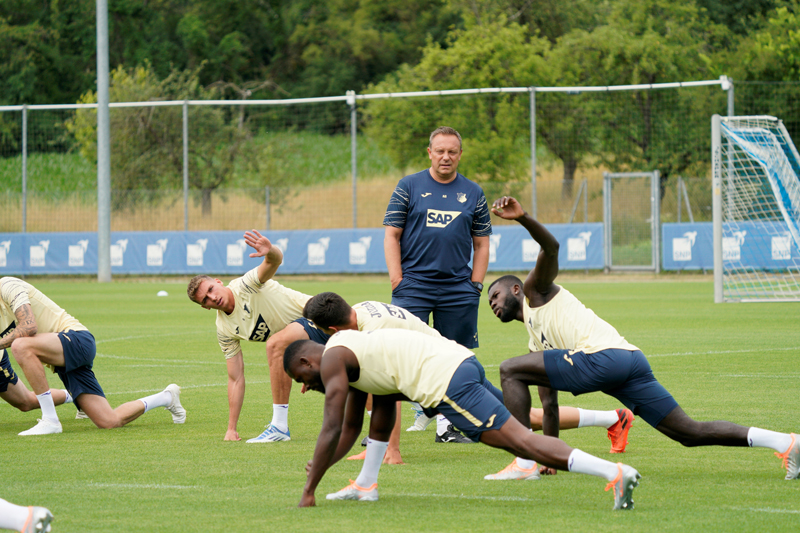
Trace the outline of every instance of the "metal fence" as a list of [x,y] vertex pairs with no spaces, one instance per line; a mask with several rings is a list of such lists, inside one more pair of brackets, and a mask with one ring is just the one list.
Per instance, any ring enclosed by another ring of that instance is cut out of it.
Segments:
[[[715,114],[772,114],[781,117],[792,135],[800,132],[800,83],[732,83],[724,77],[720,80],[643,86],[547,88],[503,88],[392,94],[369,94],[300,100],[137,102],[111,104],[112,231],[299,229],[350,227],[380,227],[389,197],[399,177],[427,166],[427,133],[443,123],[457,128],[465,140],[460,172],[482,184],[489,201],[502,194],[513,194],[544,223],[602,222],[603,172],[660,171],[661,221],[710,221],[710,115]],[[0,233],[71,231],[97,230],[96,113],[94,105],[0,106]]]

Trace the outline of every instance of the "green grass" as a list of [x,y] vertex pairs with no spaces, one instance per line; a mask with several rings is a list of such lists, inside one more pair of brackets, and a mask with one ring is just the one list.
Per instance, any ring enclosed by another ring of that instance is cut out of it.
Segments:
[[[227,420],[225,364],[215,338],[213,314],[191,304],[185,296],[185,282],[124,280],[102,285],[87,280],[36,280],[32,282],[90,328],[99,342],[95,370],[113,406],[160,390],[173,381],[181,385],[188,418],[184,426],[173,425],[166,410],[153,410],[123,429],[99,431],[87,420],[74,420],[73,406],[58,407],[65,432],[60,436],[21,438],[15,434],[34,425],[38,413],[22,413],[0,404],[0,447],[4,461],[2,497],[18,503],[45,505],[55,513],[54,531],[306,531],[561,531],[770,531],[795,529],[800,511],[799,482],[785,482],[779,460],[767,449],[709,447],[689,449],[667,439],[639,419],[633,427],[625,456],[608,455],[609,445],[602,427],[561,432],[570,445],[612,461],[623,460],[643,473],[634,512],[612,513],[612,495],[603,491],[605,480],[566,472],[537,482],[486,482],[482,476],[501,469],[512,459],[507,453],[481,445],[433,445],[434,431],[401,434],[401,449],[406,466],[384,466],[379,479],[380,502],[328,502],[323,498],[356,477],[361,463],[344,462],[334,465],[319,485],[316,509],[296,508],[321,421],[323,396],[293,389],[290,412],[292,442],[268,445],[222,442]],[[711,281],[602,282],[567,277],[563,284],[647,354],[657,376],[690,415],[700,420],[724,419],[784,432],[798,431],[797,398],[800,305],[792,304],[714,304]],[[238,431],[244,439],[258,435],[271,415],[268,371],[262,344],[244,346],[248,388]],[[482,347],[476,351],[492,382],[498,383],[498,366],[505,358],[526,353],[527,336],[521,323],[503,325],[492,316],[484,300],[479,323]],[[332,281],[279,277],[280,282],[309,294],[334,289],[352,302],[368,299],[389,300],[388,283],[382,277],[337,278]],[[575,397],[562,392],[561,404],[609,410],[619,406],[614,399],[599,393]],[[411,410],[404,409],[404,427],[411,424]],[[161,288],[170,292],[167,298],[155,297]]]

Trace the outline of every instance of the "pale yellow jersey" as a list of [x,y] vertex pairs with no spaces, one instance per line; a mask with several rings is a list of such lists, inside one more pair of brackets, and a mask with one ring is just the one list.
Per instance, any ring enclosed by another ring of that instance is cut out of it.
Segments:
[[265,284],[259,281],[256,268],[231,281],[228,286],[234,294],[235,306],[230,316],[221,310],[217,310],[216,324],[218,341],[226,359],[234,357],[240,350],[240,340],[266,342],[269,336],[282,330],[290,323],[302,317],[303,309],[310,296],[285,287],[273,280],[268,280]]
[[356,310],[358,331],[373,331],[381,329],[400,329],[417,331],[433,337],[443,338],[439,332],[403,308],[390,304],[374,301],[366,301],[354,305],[352,309]]
[[587,308],[573,295],[562,286],[554,298],[541,307],[530,307],[527,298],[523,307],[524,320],[529,336],[529,350],[534,351],[542,351],[552,349],[563,349],[579,351],[589,354],[608,349],[622,349],[634,351],[640,349],[625,340],[614,327],[597,316],[592,310]]
[[70,330],[77,331],[86,331],[87,328],[32,285],[15,277],[1,277],[0,282],[0,338],[8,335],[16,328],[15,313],[22,305],[29,304],[37,326],[37,333],[56,333]]
[[418,402],[424,407],[433,407],[441,402],[456,370],[463,361],[474,355],[472,351],[444,337],[437,338],[417,331],[393,329],[381,329],[368,332],[349,330],[339,331],[327,341],[323,356],[333,347],[342,346],[351,350],[357,358],[360,367],[359,380],[350,383],[351,387],[374,395],[404,394],[408,399]]

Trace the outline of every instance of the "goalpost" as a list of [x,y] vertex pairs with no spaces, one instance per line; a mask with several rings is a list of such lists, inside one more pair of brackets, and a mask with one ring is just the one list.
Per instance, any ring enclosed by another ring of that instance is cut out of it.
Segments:
[[754,301],[800,301],[800,177],[800,156],[782,122],[778,118],[766,116],[721,117],[715,114],[712,118],[713,225],[715,302]]

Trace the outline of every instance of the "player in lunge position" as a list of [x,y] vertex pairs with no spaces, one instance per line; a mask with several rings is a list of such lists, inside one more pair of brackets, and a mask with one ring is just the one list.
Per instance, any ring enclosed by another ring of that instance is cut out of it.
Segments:
[[[503,394],[487,380],[483,368],[471,351],[452,341],[409,330],[384,329],[370,332],[344,331],[334,334],[325,346],[311,341],[298,341],[289,346],[284,355],[284,366],[288,374],[307,389],[325,394],[323,423],[312,460],[307,467],[308,474],[299,507],[315,506],[315,489],[327,470],[351,449],[361,430],[367,393],[373,394],[373,412],[370,421],[370,439],[386,443],[394,423],[396,400],[412,400],[427,408],[436,408],[470,438],[553,468],[603,477],[609,482],[605,490],[614,489],[615,509],[633,509],[632,492],[641,476],[630,466],[612,463],[572,448],[559,439],[533,433],[513,418],[502,402]],[[332,500],[352,499],[366,501],[378,500],[377,477],[381,462],[379,457],[373,462],[367,461],[358,477],[350,486],[326,497]]]
[[246,443],[265,443],[287,441],[291,439],[288,423],[288,405],[291,389],[291,381],[283,371],[283,351],[292,341],[309,339],[324,343],[329,337],[302,316],[303,306],[311,297],[285,287],[272,279],[283,260],[283,252],[255,229],[244,234],[244,241],[255,250],[249,257],[264,257],[263,262],[240,278],[233,279],[226,287],[220,280],[204,275],[195,276],[188,284],[187,293],[190,299],[204,308],[216,310],[216,326],[219,345],[225,355],[228,377],[229,419],[224,441],[241,441],[237,428],[245,393],[244,361],[240,341],[266,342],[273,407],[272,420],[259,436],[249,439]]
[[[18,434],[24,436],[62,433],[62,427],[55,409],[56,402],[63,402],[62,395],[71,400],[100,428],[117,428],[129,423],[154,407],[164,407],[171,412],[174,423],[185,423],[186,413],[180,402],[180,388],[172,383],[162,392],[123,404],[115,409],[111,408],[92,369],[96,351],[95,339],[86,327],[29,283],[13,277],[2,277],[0,281],[0,329],[6,333],[0,341],[0,349],[11,348],[14,357],[32,388],[43,416],[34,427]],[[8,364],[3,368],[0,386],[6,387],[4,399],[9,399],[8,390],[9,384],[17,399],[27,397],[28,405],[32,399],[19,386],[18,378]],[[45,371],[45,365],[57,373],[66,388],[66,392],[59,390],[51,391]]]
[[689,417],[670,394],[656,379],[646,358],[638,348],[627,341],[609,324],[601,319],[564,288],[554,283],[558,270],[559,243],[545,227],[526,213],[516,199],[507,196],[494,201],[492,212],[501,218],[518,221],[541,246],[535,266],[524,282],[513,276],[504,276],[493,282],[488,291],[489,303],[496,316],[503,322],[517,320],[524,323],[529,332],[529,354],[503,361],[500,368],[502,389],[509,409],[518,420],[526,421],[530,402],[529,386],[538,386],[544,409],[544,432],[557,436],[559,417],[557,391],[568,391],[576,395],[601,390],[617,399],[661,433],[687,447],[712,445],[773,448],[787,469],[786,479],[797,479],[800,472],[800,440],[797,435],[741,426],[727,421],[697,421]]

